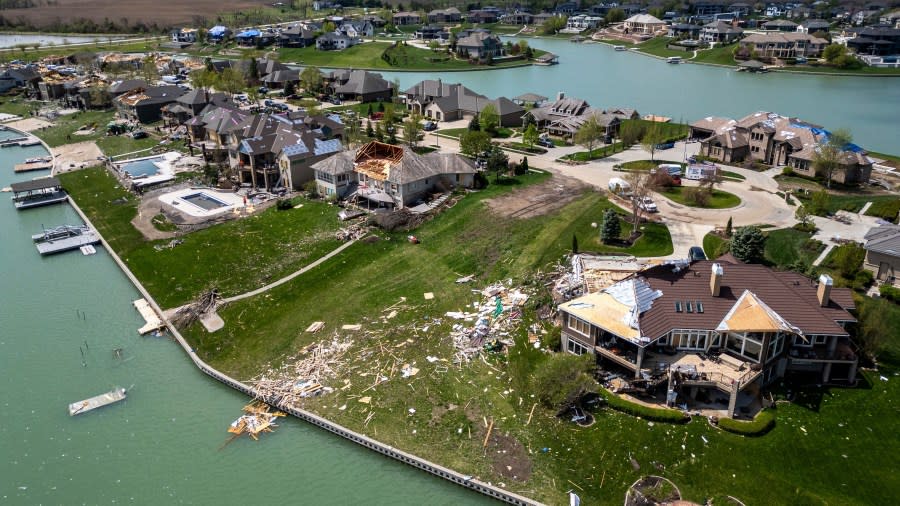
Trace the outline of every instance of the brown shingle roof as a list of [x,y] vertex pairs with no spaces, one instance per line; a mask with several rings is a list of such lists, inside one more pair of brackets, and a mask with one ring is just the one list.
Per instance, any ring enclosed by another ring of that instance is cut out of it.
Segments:
[[[673,329],[715,329],[732,308],[744,291],[748,290],[789,323],[798,328],[805,334],[848,335],[836,321],[856,321],[846,310],[847,296],[841,289],[832,289],[831,301],[827,307],[820,307],[816,294],[816,285],[809,279],[797,274],[776,272],[760,264],[723,264],[724,272],[719,297],[713,297],[710,292],[711,261],[701,261],[693,264],[689,268],[674,272],[672,266],[666,265],[655,267],[641,273],[654,289],[662,291],[663,295],[640,317],[640,325],[644,335],[654,339],[660,337]],[[688,302],[700,302],[704,308],[702,313],[675,312],[675,301],[681,302],[682,307]]]

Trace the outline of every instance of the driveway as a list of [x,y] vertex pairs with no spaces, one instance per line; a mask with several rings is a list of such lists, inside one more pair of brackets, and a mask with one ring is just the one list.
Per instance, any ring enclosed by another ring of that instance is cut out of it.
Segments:
[[851,241],[862,244],[865,242],[864,236],[872,227],[877,226],[879,218],[845,211],[839,211],[836,216],[841,218],[845,221],[841,221],[831,218],[816,216],[811,217],[818,230],[812,237],[825,244],[826,248],[813,263],[814,267],[820,265],[828,255],[834,247],[846,241]]

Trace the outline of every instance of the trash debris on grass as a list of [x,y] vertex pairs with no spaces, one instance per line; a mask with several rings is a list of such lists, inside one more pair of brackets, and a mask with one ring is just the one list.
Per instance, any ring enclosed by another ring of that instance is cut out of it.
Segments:
[[320,330],[324,327],[325,323],[321,321],[316,321],[311,324],[306,328],[305,332],[312,333],[318,332]]
[[466,322],[475,322],[470,326],[459,324],[453,325],[451,334],[456,352],[452,361],[456,364],[466,363],[484,351],[499,352],[514,343],[509,332],[521,321],[522,307],[530,297],[518,288],[508,288],[504,283],[495,283],[480,291],[472,290],[481,296],[481,301],[473,304],[477,312],[454,311],[446,313],[447,317]]
[[282,367],[276,370],[271,370],[255,381],[255,387],[263,397],[277,403],[286,402],[291,404],[299,399],[321,395],[334,390],[321,384],[326,380],[335,376],[337,370],[342,363],[342,358],[351,345],[351,339],[340,340],[336,337],[329,341],[312,344],[301,351],[302,358],[292,357],[287,359]]

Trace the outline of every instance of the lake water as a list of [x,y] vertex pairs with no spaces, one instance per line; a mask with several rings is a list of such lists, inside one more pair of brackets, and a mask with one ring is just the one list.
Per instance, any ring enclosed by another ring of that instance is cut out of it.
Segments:
[[859,145],[874,151],[900,154],[900,129],[897,122],[897,113],[900,109],[900,77],[841,77],[778,73],[756,74],[740,73],[730,69],[694,64],[673,65],[644,55],[614,51],[612,47],[596,43],[578,44],[558,39],[527,39],[532,46],[560,55],[560,64],[553,66],[531,66],[512,69],[463,72],[384,72],[387,79],[399,78],[402,91],[424,79],[440,78],[447,82],[461,82],[476,91],[492,98],[503,96],[511,98],[529,91],[553,98],[561,91],[567,96],[585,99],[595,108],[624,107],[637,109],[640,113],[669,116],[675,121],[691,122],[707,116],[722,116],[738,118],[761,109],[797,117],[832,129],[849,128]]
[[[14,47],[19,44],[27,44],[31,45],[37,43],[43,46],[54,45],[84,43],[93,42],[94,40],[103,41],[107,41],[109,36],[103,35],[90,36],[68,35],[30,34],[16,34],[0,33],[0,48]],[[115,39],[123,38],[123,36],[110,36]]]
[[[283,419],[273,434],[264,434],[259,442],[241,438],[224,447],[227,425],[239,415],[248,398],[199,373],[176,343],[166,338],[139,336],[136,331],[144,322],[130,303],[140,296],[101,246],[94,256],[82,256],[78,251],[42,258],[29,237],[45,226],[81,223],[75,211],[67,204],[16,212],[7,193],[0,193],[0,367],[5,381],[0,406],[0,504],[298,504],[321,505],[368,504],[429,505],[489,504],[487,498],[376,454],[295,419]],[[75,417],[67,416],[67,404],[110,390],[117,385],[129,389],[127,401]],[[42,147],[0,149],[0,188],[41,174],[13,175],[12,166],[30,157],[47,155]],[[117,347],[123,350],[121,360],[112,355]],[[13,134],[0,131],[0,140]]]

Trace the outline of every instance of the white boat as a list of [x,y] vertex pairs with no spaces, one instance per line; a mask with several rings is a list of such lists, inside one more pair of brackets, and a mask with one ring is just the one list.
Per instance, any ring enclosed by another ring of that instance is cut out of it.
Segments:
[[625,51],[628,49],[623,45],[617,45],[613,47],[615,51]]
[[666,59],[667,63],[674,64],[678,64],[682,63],[682,57],[674,56],[673,57],[669,57]]

